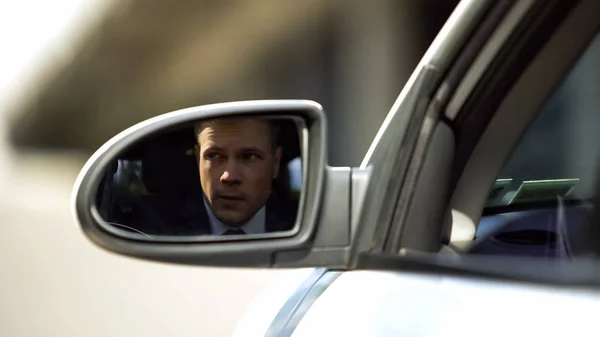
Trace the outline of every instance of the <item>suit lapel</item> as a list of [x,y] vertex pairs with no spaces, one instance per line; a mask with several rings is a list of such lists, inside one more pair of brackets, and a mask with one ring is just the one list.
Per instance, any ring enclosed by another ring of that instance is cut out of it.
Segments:
[[295,221],[295,214],[293,219],[289,219],[292,214],[289,214],[289,210],[284,203],[280,202],[280,200],[277,195],[273,193],[269,197],[266,204],[266,213],[265,224],[266,232],[275,232],[286,231],[291,229]]
[[191,193],[184,201],[179,213],[183,221],[177,230],[182,233],[179,235],[186,235],[183,233],[188,233],[187,235],[204,235],[211,234],[211,230],[208,216],[204,204],[202,194],[195,193]]

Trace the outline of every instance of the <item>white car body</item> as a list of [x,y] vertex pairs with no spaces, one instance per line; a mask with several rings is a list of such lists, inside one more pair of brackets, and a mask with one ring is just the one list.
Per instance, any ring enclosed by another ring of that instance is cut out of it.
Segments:
[[[293,337],[340,336],[459,336],[570,336],[574,333],[578,336],[598,336],[596,316],[600,309],[600,293],[588,290],[534,285],[442,275],[429,275],[404,272],[369,271],[349,271],[340,274],[302,315],[301,320],[284,330],[284,337],[289,331]],[[300,285],[310,276],[311,270],[302,269],[285,274],[259,295],[239,322],[234,336],[270,336],[267,332],[279,312]]]

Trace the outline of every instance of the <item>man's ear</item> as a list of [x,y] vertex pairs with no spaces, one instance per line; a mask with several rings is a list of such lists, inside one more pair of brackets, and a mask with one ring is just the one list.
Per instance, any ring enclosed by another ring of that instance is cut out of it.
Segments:
[[273,179],[277,178],[279,171],[281,158],[282,156],[282,147],[279,146],[275,151],[274,156],[274,170]]

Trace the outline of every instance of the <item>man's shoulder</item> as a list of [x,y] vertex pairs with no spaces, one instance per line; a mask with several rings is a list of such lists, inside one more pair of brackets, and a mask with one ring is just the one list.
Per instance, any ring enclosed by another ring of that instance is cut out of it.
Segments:
[[185,221],[183,222],[189,224],[195,227],[199,226],[210,232],[209,227],[209,223],[208,214],[205,208],[204,199],[202,193],[189,193],[184,200],[180,210],[180,215]]
[[286,196],[282,196],[281,194],[274,194],[268,199],[266,207],[267,217],[266,221],[267,223],[267,231],[270,232],[291,230],[296,222],[298,207],[298,201]]

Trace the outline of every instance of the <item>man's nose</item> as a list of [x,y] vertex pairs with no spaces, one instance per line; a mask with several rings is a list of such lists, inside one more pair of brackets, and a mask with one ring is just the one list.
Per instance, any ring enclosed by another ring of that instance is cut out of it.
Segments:
[[229,161],[226,166],[224,171],[219,180],[223,183],[233,184],[234,183],[240,183],[241,181],[239,174],[239,170],[236,165],[235,161]]

